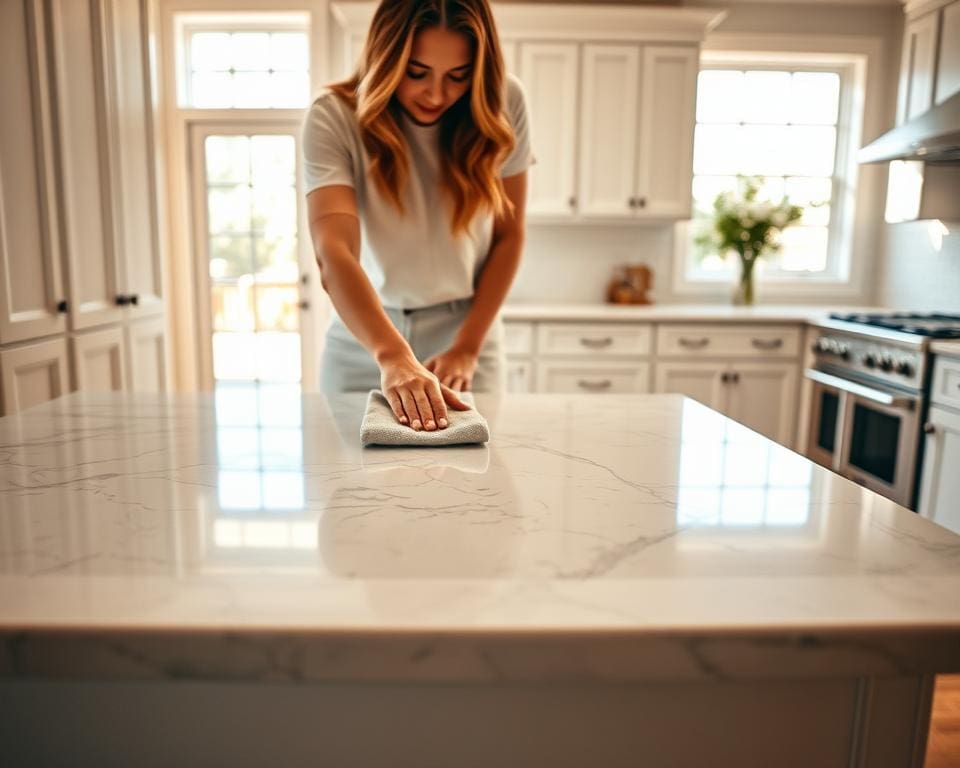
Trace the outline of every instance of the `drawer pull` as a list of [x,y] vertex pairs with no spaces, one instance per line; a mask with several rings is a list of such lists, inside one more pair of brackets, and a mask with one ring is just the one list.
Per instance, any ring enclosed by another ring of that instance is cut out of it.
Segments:
[[703,338],[693,339],[685,337],[680,337],[678,343],[683,347],[691,349],[701,349],[705,347],[709,344],[709,338]]
[[591,381],[580,379],[578,382],[578,386],[585,389],[596,391],[607,389],[612,385],[612,381],[609,378],[601,381]]
[[783,345],[783,341],[781,338],[771,339],[763,339],[753,338],[752,343],[753,347],[760,350],[772,350],[781,348]]
[[580,338],[581,345],[594,349],[604,348],[610,346],[613,342],[613,338],[608,336],[601,339],[594,339],[583,337]]

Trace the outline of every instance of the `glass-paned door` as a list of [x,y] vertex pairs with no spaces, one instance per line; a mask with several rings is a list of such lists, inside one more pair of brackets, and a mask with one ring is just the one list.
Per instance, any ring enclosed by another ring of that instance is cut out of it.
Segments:
[[199,313],[203,327],[201,349],[202,378],[209,387],[228,382],[299,382],[304,391],[316,390],[316,302],[312,291],[316,266],[310,254],[302,201],[297,172],[299,150],[296,126],[251,129],[220,125],[198,124],[192,126],[194,213]]

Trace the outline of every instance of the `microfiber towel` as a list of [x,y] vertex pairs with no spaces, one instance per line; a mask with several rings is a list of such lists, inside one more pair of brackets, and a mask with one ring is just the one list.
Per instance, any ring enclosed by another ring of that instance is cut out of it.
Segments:
[[365,412],[361,426],[361,445],[366,446],[374,444],[400,446],[429,446],[461,444],[486,443],[490,437],[488,425],[484,417],[476,410],[472,392],[458,392],[459,398],[472,407],[462,412],[447,405],[448,426],[443,429],[438,428],[432,431],[422,430],[418,431],[397,421],[387,400],[379,389],[369,391]]

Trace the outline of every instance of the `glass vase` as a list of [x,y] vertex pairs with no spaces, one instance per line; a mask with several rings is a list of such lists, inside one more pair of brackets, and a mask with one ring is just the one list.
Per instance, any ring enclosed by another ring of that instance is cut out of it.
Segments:
[[754,266],[757,259],[751,259],[740,257],[740,272],[739,279],[734,288],[733,295],[733,304],[739,306],[753,306],[755,302]]

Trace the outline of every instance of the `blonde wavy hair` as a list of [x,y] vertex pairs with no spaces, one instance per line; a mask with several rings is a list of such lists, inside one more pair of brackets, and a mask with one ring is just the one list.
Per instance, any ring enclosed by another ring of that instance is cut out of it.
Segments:
[[399,122],[401,108],[394,95],[408,65],[415,35],[424,28],[439,27],[462,33],[470,40],[474,57],[470,88],[442,115],[438,132],[441,167],[441,183],[453,206],[451,230],[454,235],[466,231],[480,209],[501,216],[513,212],[514,207],[506,195],[498,169],[515,145],[515,135],[503,111],[505,67],[494,20],[487,0],[382,0],[375,12],[357,71],[347,80],[329,85],[330,89],[350,105],[356,115],[364,145],[371,159],[369,170],[378,188],[403,214],[404,208],[401,195],[409,176],[409,158]]

